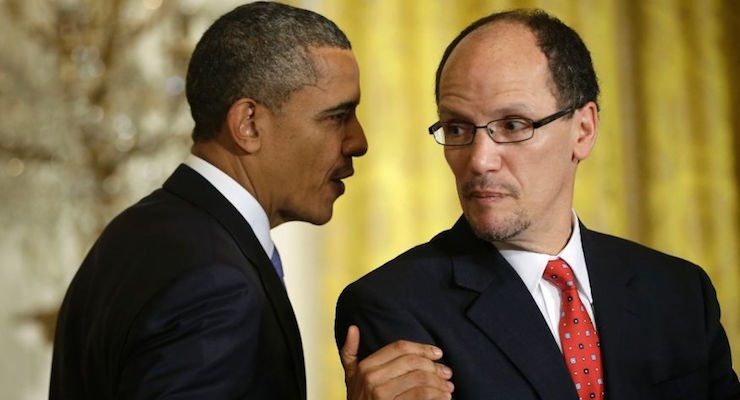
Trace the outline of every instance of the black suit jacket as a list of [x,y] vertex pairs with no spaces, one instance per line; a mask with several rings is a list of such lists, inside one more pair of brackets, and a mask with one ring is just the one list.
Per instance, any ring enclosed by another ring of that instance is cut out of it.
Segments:
[[182,164],[161,188],[125,211],[111,222],[91,249],[70,285],[60,310],[55,339],[49,399],[79,400],[88,399],[306,399],[304,360],[298,327],[285,289],[249,225],[233,206],[205,178]]
[[[348,324],[358,324],[361,334],[360,356],[364,357],[390,342],[405,339],[438,345],[444,352],[443,362],[453,369],[454,399],[553,400],[578,399],[560,351],[540,311],[519,276],[492,245],[476,237],[462,217],[453,228],[438,235],[428,243],[414,248],[348,286],[338,300],[335,328],[338,346],[343,344]],[[581,227],[582,240],[594,302],[595,319],[601,341],[607,400],[708,399],[740,399],[740,386],[732,367],[728,341],[719,320],[719,309],[714,290],[706,274],[693,264],[624,240],[590,231]]]

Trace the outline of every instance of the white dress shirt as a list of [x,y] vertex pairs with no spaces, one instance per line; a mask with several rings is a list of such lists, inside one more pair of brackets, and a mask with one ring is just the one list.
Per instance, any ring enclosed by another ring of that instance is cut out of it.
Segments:
[[250,226],[268,257],[272,257],[273,251],[275,246],[271,238],[269,220],[265,211],[254,197],[241,185],[228,175],[213,165],[202,159],[194,155],[190,154],[184,163],[201,175],[213,185],[238,211],[245,219]]
[[562,349],[558,328],[560,316],[560,290],[550,282],[542,278],[544,271],[549,260],[561,258],[569,264],[576,278],[578,294],[592,321],[596,325],[593,312],[591,289],[581,241],[579,222],[575,212],[572,212],[572,233],[565,247],[556,256],[517,249],[508,249],[499,243],[495,244],[500,253],[514,269],[520,277],[531,294],[558,345]]

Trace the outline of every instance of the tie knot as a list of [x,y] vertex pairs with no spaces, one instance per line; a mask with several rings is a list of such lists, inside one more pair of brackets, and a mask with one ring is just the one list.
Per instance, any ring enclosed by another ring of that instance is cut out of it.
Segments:
[[570,266],[563,260],[559,258],[558,259],[549,261],[543,274],[543,278],[549,281],[559,288],[562,291],[567,291],[576,290],[576,282]]

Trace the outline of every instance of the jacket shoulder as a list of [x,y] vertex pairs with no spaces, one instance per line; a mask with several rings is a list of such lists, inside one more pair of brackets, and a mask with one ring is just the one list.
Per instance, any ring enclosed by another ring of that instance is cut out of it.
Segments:
[[607,234],[593,231],[585,230],[582,234],[582,242],[587,264],[594,258],[602,259],[613,258],[619,261],[619,265],[625,268],[631,268],[636,273],[643,276],[671,280],[677,279],[682,280],[694,280],[701,275],[703,279],[707,275],[700,266],[688,260],[669,254],[630,240]]
[[395,292],[408,294],[409,290],[416,291],[435,284],[451,274],[450,241],[450,231],[446,230],[436,235],[428,242],[414,246],[359,278],[345,288],[344,292],[351,292],[355,291],[364,292],[381,290],[386,293]]

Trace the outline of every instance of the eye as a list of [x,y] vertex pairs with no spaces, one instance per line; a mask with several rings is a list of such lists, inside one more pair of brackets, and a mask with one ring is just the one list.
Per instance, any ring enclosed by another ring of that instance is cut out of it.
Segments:
[[347,112],[342,112],[344,113],[334,114],[328,116],[328,119],[334,122],[340,123],[345,121],[348,119],[349,113]]
[[460,136],[464,135],[470,131],[470,124],[459,122],[448,122],[443,125],[445,134],[451,136]]
[[499,121],[496,128],[500,130],[502,134],[503,133],[515,133],[524,130],[528,129],[531,124],[528,120],[519,118],[507,118]]
[[355,108],[339,110],[337,112],[330,114],[325,117],[326,121],[329,121],[329,123],[339,126],[343,125],[349,122],[355,115]]

